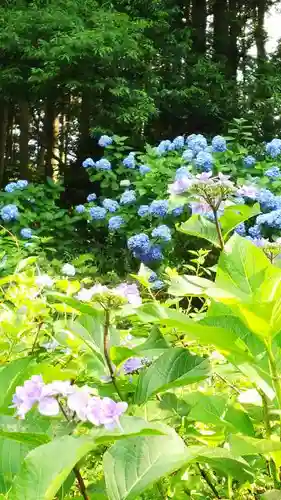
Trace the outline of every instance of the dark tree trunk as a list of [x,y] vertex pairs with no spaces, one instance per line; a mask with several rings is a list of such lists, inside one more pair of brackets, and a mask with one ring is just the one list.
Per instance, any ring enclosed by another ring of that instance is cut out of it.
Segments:
[[238,67],[239,63],[238,38],[241,32],[241,21],[238,14],[242,7],[241,0],[229,0],[229,35],[228,50],[227,67],[227,71],[229,78],[236,82],[237,74]]
[[77,161],[80,166],[84,160],[84,159],[92,155],[93,149],[93,141],[90,135],[90,117],[91,111],[90,98],[87,92],[83,92],[81,100],[80,114],[79,123],[79,138],[77,154]]
[[53,155],[55,144],[55,134],[54,125],[56,116],[56,112],[54,103],[49,97],[46,102],[45,110],[44,125],[43,137],[44,142],[43,146],[46,148],[45,163],[45,176],[52,178],[53,176]]
[[207,11],[206,0],[193,0],[192,3],[191,15],[192,21],[192,27],[193,35],[192,33],[194,51],[199,54],[206,54],[206,31],[207,15]]
[[228,55],[229,40],[228,39],[228,25],[229,21],[228,16],[228,9],[227,0],[214,0],[213,7],[213,50],[214,60],[224,63],[226,69],[226,63]]
[[28,146],[29,140],[29,105],[27,100],[23,99],[19,105],[19,115],[20,135],[19,139],[20,157],[20,176],[25,179],[29,179],[29,167],[28,169],[29,161],[29,144]]
[[265,46],[266,40],[266,32],[264,28],[264,21],[266,10],[266,0],[257,0],[256,5],[255,26],[255,30],[254,32],[255,36],[255,40],[257,52],[257,56],[258,64],[261,64],[262,66],[267,57]]
[[5,160],[6,148],[6,144],[8,125],[8,106],[6,102],[2,101],[0,104],[0,187],[2,187],[5,170]]

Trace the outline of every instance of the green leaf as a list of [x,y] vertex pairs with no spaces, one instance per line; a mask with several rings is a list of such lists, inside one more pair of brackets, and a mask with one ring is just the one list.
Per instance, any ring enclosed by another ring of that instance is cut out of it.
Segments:
[[210,372],[210,367],[209,360],[192,354],[187,349],[181,348],[170,348],[146,369],[142,371],[139,377],[135,395],[135,402],[142,405],[152,395],[158,392],[162,392],[170,388],[183,386],[194,383],[198,381],[203,380],[209,376]]
[[19,473],[15,478],[10,493],[10,497],[14,500],[52,500],[61,486],[67,478],[78,461],[90,451],[95,445],[94,441],[83,437],[75,438],[71,436],[64,436],[38,447],[28,453],[24,460]]
[[234,332],[225,328],[213,327],[209,327],[193,320],[183,313],[161,306],[157,303],[147,303],[135,310],[135,313],[143,323],[150,322],[148,323],[155,322],[173,327],[186,334],[188,340],[197,340],[200,344],[209,346],[213,345],[224,354],[229,353],[235,354],[245,361],[252,359],[243,340],[238,337]]
[[227,290],[246,302],[258,289],[271,272],[272,266],[262,250],[253,245],[251,242],[235,234],[227,243],[219,259],[218,268],[216,279],[216,284],[220,287]]
[[32,447],[40,446],[41,445],[49,442],[50,438],[45,434],[41,433],[21,432],[12,432],[4,431],[0,429],[0,438],[4,438],[19,442],[20,443],[29,445]]
[[222,230],[224,238],[232,231],[241,223],[257,215],[261,212],[260,207],[258,203],[257,203],[252,206],[244,205],[232,205],[225,208],[223,214],[219,220]]
[[132,357],[137,355],[137,353],[132,349],[130,349],[124,346],[112,346],[110,349],[110,358],[114,364],[118,367],[122,362]]
[[273,491],[269,491],[261,495],[260,500],[281,500],[281,492],[278,490],[271,490]]
[[209,241],[216,247],[220,248],[220,244],[218,236],[216,229],[215,224],[211,222],[206,218],[205,218],[200,215],[192,215],[186,222],[177,227],[178,230],[186,234],[195,236]]
[[20,272],[24,270],[27,267],[33,264],[38,260],[38,256],[30,256],[25,259],[21,260],[18,264],[16,268],[16,272]]
[[158,327],[153,327],[149,336],[147,340],[143,343],[139,345],[134,348],[135,353],[140,356],[156,356],[161,355],[164,351],[170,347],[168,343],[163,336],[160,331]]
[[128,416],[123,415],[120,419],[120,428],[116,427],[114,430],[107,430],[103,428],[95,429],[91,431],[91,435],[97,444],[102,444],[114,440],[124,439],[128,437],[140,436],[147,435],[165,435],[166,431],[161,425],[155,423],[149,422],[141,418]]
[[104,471],[107,490],[109,500],[117,500],[134,499],[150,485],[157,481],[163,476],[171,473],[184,465],[187,460],[187,449],[182,439],[170,428],[162,425],[163,430],[168,434],[164,436],[158,436],[140,437],[132,438],[115,443],[104,455]]
[[99,311],[98,307],[94,307],[87,304],[83,303],[77,299],[65,295],[57,292],[48,292],[48,296],[53,299],[58,300],[66,304],[77,311],[83,314],[86,314],[96,316],[97,311]]
[[215,286],[213,282],[209,280],[195,276],[190,275],[184,275],[182,276],[175,276],[171,278],[171,284],[168,290],[168,293],[174,296],[203,296],[206,294],[206,290]]
[[229,443],[231,451],[234,455],[244,456],[258,454],[267,454],[271,452],[277,451],[281,451],[281,445],[280,441],[275,441],[267,439],[258,439],[246,436],[235,435],[230,435]]

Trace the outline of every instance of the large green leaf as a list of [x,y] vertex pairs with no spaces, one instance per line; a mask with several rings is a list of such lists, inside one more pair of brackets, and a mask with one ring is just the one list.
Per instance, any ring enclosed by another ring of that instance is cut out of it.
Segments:
[[138,355],[145,356],[157,356],[161,354],[170,347],[168,343],[161,333],[158,327],[153,327],[149,336],[145,342],[135,347],[134,350]]
[[146,303],[135,312],[142,322],[158,323],[170,326],[176,328],[183,333],[185,333],[188,340],[195,340],[204,345],[213,345],[224,354],[229,353],[235,354],[241,357],[245,361],[252,359],[249,351],[245,343],[232,331],[225,328],[213,327],[204,325],[189,318],[186,314],[161,306],[157,303]]
[[200,277],[189,275],[182,275],[180,276],[173,276],[171,279],[171,284],[168,290],[168,293],[174,296],[202,296],[206,295],[206,290],[216,285],[211,281]]
[[94,441],[83,437],[75,438],[71,436],[65,436],[38,447],[28,453],[24,460],[21,468],[13,483],[10,493],[10,498],[14,500],[52,500],[61,486],[67,478],[78,461],[94,447]]
[[281,500],[281,492],[278,490],[271,490],[261,495],[260,499],[263,500]]
[[[16,474],[18,474],[23,460],[28,453],[33,447],[33,445],[29,444],[20,443],[10,439],[0,438],[0,452],[1,456],[0,479],[0,492],[5,493],[10,489],[12,482]],[[8,496],[12,500],[13,496]]]
[[228,242],[220,256],[216,279],[216,284],[220,287],[227,290],[237,296],[244,301],[248,301],[257,291],[267,277],[274,272],[270,263],[263,251],[255,246],[249,241],[235,234]]
[[215,246],[220,248],[220,244],[218,236],[216,229],[215,224],[211,222],[206,218],[199,215],[192,215],[188,220],[180,225],[177,229],[182,232],[186,234],[192,235],[209,241]]
[[277,451],[281,451],[281,445],[280,441],[275,441],[267,439],[258,439],[246,436],[241,436],[236,434],[230,436],[229,443],[231,451],[235,456],[244,456],[258,454],[267,454],[271,452]]
[[208,359],[193,355],[186,349],[181,348],[170,348],[145,370],[142,371],[139,377],[135,395],[135,402],[142,405],[152,395],[170,388],[188,385],[204,379],[208,377],[210,373],[210,365]]
[[163,425],[163,431],[168,433],[164,436],[158,436],[140,437],[132,438],[115,443],[104,455],[104,472],[108,496],[110,500],[117,500],[134,499],[149,486],[165,475],[171,473],[175,470],[183,466],[188,460],[187,449],[182,439],[170,428]]
[[241,223],[259,214],[260,212],[260,207],[257,203],[252,206],[244,205],[232,205],[225,208],[223,214],[219,220],[222,230],[224,238],[232,231]]

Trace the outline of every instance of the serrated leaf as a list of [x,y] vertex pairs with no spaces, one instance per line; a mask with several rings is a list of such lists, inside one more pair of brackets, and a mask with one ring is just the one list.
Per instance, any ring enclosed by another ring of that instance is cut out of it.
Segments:
[[135,396],[135,402],[142,405],[152,395],[166,390],[173,387],[178,387],[188,385],[204,379],[208,377],[210,373],[210,367],[209,360],[192,354],[187,349],[181,348],[170,348],[146,369],[142,370],[138,380]]
[[209,241],[216,247],[220,248],[220,244],[218,236],[216,229],[215,224],[211,222],[206,218],[205,218],[200,215],[193,215],[185,222],[176,228],[181,232],[198,237]]

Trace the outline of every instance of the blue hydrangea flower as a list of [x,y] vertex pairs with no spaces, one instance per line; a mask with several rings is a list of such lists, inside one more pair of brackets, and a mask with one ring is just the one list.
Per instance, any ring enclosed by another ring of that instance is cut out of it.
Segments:
[[82,164],[83,168],[87,168],[94,167],[95,165],[95,163],[92,158],[86,158],[88,159],[84,160]]
[[110,198],[105,198],[102,203],[103,207],[108,210],[108,211],[112,213],[117,211],[119,208],[119,204],[116,200],[108,199]]
[[259,225],[264,225],[273,228],[277,229],[281,229],[281,209],[278,209],[266,214],[259,215],[256,219],[256,225],[261,226]]
[[256,158],[254,156],[250,155],[249,155],[245,157],[244,157],[243,161],[245,166],[248,168],[254,166],[256,163]]
[[116,231],[117,230],[122,226],[125,224],[125,220],[120,216],[114,216],[110,218],[108,222],[108,228],[110,232]]
[[150,248],[150,241],[148,236],[144,233],[139,233],[129,238],[127,242],[128,249],[131,251],[139,253],[143,253],[147,252]]
[[251,237],[255,239],[256,238],[260,238],[261,236],[261,231],[260,226],[256,224],[248,229],[248,232]]
[[106,209],[102,207],[95,206],[90,208],[89,212],[93,220],[101,220],[105,218],[106,216]]
[[212,140],[212,151],[215,152],[225,152],[227,149],[226,141],[225,138],[219,135],[216,135]]
[[71,277],[75,276],[76,272],[76,270],[74,266],[71,264],[67,263],[63,265],[61,270],[64,275]]
[[19,217],[19,212],[17,206],[13,204],[9,204],[5,206],[0,210],[0,215],[3,221],[8,222],[15,220]]
[[180,149],[184,147],[184,145],[185,141],[184,136],[177,136],[173,141],[174,148],[176,149]]
[[17,182],[17,186],[19,189],[23,189],[27,187],[28,185],[28,181],[26,180],[18,180]]
[[169,227],[165,225],[161,225],[152,230],[152,237],[155,238],[159,239],[165,242],[167,242],[171,241],[172,235]]
[[156,273],[154,272],[152,272],[149,277],[148,281],[150,282],[148,283],[152,283],[156,281],[158,277]]
[[124,158],[123,162],[122,162],[124,166],[130,169],[134,169],[136,165],[135,154],[134,152],[130,152],[128,156],[125,158]]
[[187,143],[189,148],[195,153],[199,153],[199,152],[204,150],[207,146],[207,141],[205,137],[201,134],[193,134],[187,138]]
[[92,193],[87,196],[87,201],[90,202],[95,201],[97,199],[97,195],[94,193]]
[[113,142],[113,138],[107,135],[102,135],[99,140],[98,142],[99,146],[104,147],[104,148],[112,144]]
[[270,179],[275,180],[273,179],[278,179],[281,175],[281,174],[280,170],[278,166],[273,166],[265,171],[264,174]]
[[273,158],[274,158],[281,154],[281,141],[279,138],[275,138],[271,141],[267,143],[265,148],[267,153]]
[[149,211],[151,215],[159,217],[163,217],[167,214],[168,210],[168,200],[155,200],[151,203]]
[[156,291],[158,291],[162,289],[165,285],[163,281],[158,279],[159,280],[156,280],[153,284],[152,282],[151,289],[151,290]]
[[187,167],[183,166],[179,168],[176,171],[175,179],[178,180],[182,178],[183,177],[189,177],[190,179],[191,175],[189,171],[188,171]]
[[183,152],[182,157],[182,159],[186,162],[190,163],[192,160],[194,156],[194,154],[192,150],[191,149],[187,149]]
[[134,252],[134,256],[140,259],[145,264],[153,262],[158,262],[164,259],[161,248],[159,245],[152,245],[147,252]]
[[181,215],[183,213],[184,209],[184,205],[177,207],[172,210],[172,215],[176,217]]
[[7,184],[4,189],[6,192],[11,193],[17,189],[18,187],[17,183],[15,182],[11,182]]
[[210,171],[212,168],[214,160],[212,154],[209,153],[204,151],[200,151],[197,155],[195,161],[196,166],[200,168],[205,171]]
[[273,194],[270,190],[266,189],[262,189],[258,192],[257,199],[257,200],[260,204],[263,210],[266,211],[276,210],[280,208],[281,208],[280,201],[280,199]]
[[157,154],[161,155],[160,156],[167,152],[171,150],[172,146],[172,144],[170,140],[162,140],[156,148],[155,150]]
[[29,228],[24,228],[20,230],[20,234],[24,239],[28,239],[32,238],[32,230]]
[[132,204],[136,202],[136,194],[134,190],[126,190],[121,196],[120,200],[120,204],[123,205],[127,205]]
[[124,362],[123,367],[124,373],[128,375],[129,374],[133,373],[143,368],[144,368],[147,363],[147,358],[137,357],[133,357],[128,359]]
[[138,210],[138,212],[137,212],[140,217],[143,217],[148,215],[149,213],[150,208],[149,205],[141,205]]
[[86,209],[84,205],[80,204],[81,205],[77,205],[75,208],[75,211],[80,214],[84,213]]
[[105,158],[101,158],[103,159],[98,160],[95,165],[96,169],[101,170],[108,171],[106,170],[111,170],[111,163]]
[[246,230],[244,222],[240,223],[235,229],[235,232],[241,236],[245,236],[246,234]]
[[139,166],[139,171],[141,175],[145,175],[145,174],[150,172],[151,170],[151,168],[147,165],[143,165]]

